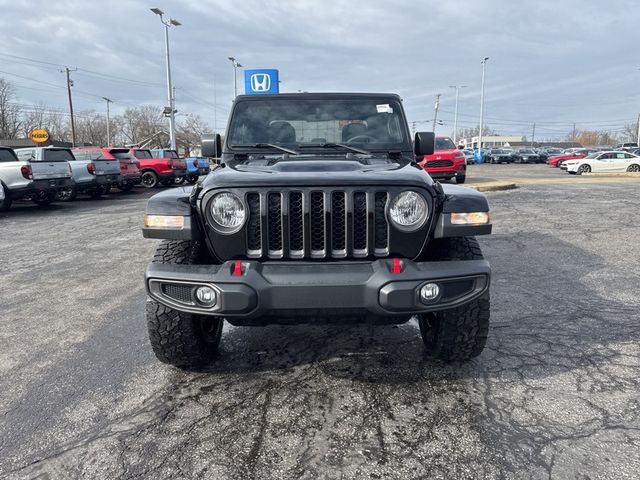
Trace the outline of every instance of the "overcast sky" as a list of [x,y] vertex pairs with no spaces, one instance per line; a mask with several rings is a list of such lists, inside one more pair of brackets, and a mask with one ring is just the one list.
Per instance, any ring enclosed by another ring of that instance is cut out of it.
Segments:
[[[419,129],[431,130],[435,95],[441,93],[439,134],[453,132],[454,92],[449,85],[467,85],[460,93],[459,127],[477,126],[480,108],[481,60],[486,55],[485,122],[501,133],[529,136],[536,121],[536,137],[564,137],[576,122],[578,129],[594,128],[618,131],[640,114],[640,26],[637,2],[621,0],[519,1],[475,0],[404,1],[216,0],[143,2],[118,0],[96,2],[73,0],[43,1],[29,0],[0,0],[0,76],[15,83],[20,104],[44,102],[55,108],[67,109],[65,76],[59,72],[63,64],[74,68],[74,108],[105,111],[104,95],[113,99],[112,111],[118,113],[128,106],[148,103],[165,106],[166,96],[163,26],[149,8],[158,7],[184,24],[170,30],[172,69],[180,113],[198,113],[220,129],[224,127],[233,95],[232,68],[227,56],[234,56],[247,68],[279,68],[282,92],[311,91],[373,91],[400,93],[410,121],[417,121]],[[26,58],[53,63],[34,63]]]

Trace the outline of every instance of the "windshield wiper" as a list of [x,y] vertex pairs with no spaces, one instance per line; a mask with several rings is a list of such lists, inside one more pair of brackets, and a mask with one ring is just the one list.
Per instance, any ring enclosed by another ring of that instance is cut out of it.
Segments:
[[371,152],[361,149],[356,148],[349,145],[338,143],[321,143],[323,144],[317,143],[319,144],[309,144],[299,145],[299,148],[315,148],[319,147],[324,148],[342,148],[354,152],[367,155],[371,155]]
[[266,143],[255,143],[257,144],[234,145],[231,147],[238,148],[269,148],[277,150],[293,155],[299,155],[299,152],[278,145]]

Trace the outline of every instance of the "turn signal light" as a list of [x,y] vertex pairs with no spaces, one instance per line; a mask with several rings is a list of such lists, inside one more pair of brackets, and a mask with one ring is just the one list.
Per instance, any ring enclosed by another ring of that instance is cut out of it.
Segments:
[[184,216],[175,216],[153,215],[145,214],[144,219],[144,228],[161,228],[176,229],[180,229],[184,228]]
[[451,213],[451,223],[454,225],[469,225],[486,224],[490,223],[490,216],[489,212],[470,212],[468,213]]

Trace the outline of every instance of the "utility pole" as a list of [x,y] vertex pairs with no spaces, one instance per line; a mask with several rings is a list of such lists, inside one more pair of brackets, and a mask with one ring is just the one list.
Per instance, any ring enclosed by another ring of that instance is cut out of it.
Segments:
[[413,121],[412,124],[413,135],[415,136],[416,130],[416,121]]
[[70,77],[70,72],[78,69],[71,70],[67,67],[65,67],[67,85],[69,106],[70,115],[70,119],[72,134],[72,146],[75,147],[76,145],[76,138],[75,123],[73,109],[71,89],[71,86],[73,86],[73,82]]
[[534,121],[533,125],[532,138],[531,142],[531,146],[532,148],[534,147],[535,135],[536,124]]
[[234,101],[237,96],[237,70],[238,68],[242,68],[242,65],[234,58],[236,57],[228,57],[228,60],[230,60],[232,64],[233,68],[233,72],[234,94]]
[[109,146],[111,145],[110,126],[110,111],[109,104],[114,102],[112,100],[106,97],[101,97],[106,101],[107,111],[107,142],[105,146]]
[[437,94],[436,96],[435,109],[433,124],[433,129],[432,129],[435,133],[435,129],[437,120],[437,116],[439,108],[441,94]]
[[577,124],[573,123],[572,138],[572,142],[574,142],[575,144],[576,138],[576,125]]
[[453,141],[457,146],[457,124],[458,110],[458,106],[459,90],[463,88],[466,88],[466,84],[461,86],[449,86],[449,88],[454,88],[456,93],[455,98],[455,103],[454,124],[454,130]]
[[638,115],[637,130],[637,141],[636,143],[639,148],[640,146],[640,114]]
[[483,123],[484,94],[485,76],[485,69],[486,63],[490,57],[486,57],[481,61],[482,67],[482,77],[481,88],[480,111],[480,118],[478,140],[478,150],[480,158],[482,158],[482,145]]

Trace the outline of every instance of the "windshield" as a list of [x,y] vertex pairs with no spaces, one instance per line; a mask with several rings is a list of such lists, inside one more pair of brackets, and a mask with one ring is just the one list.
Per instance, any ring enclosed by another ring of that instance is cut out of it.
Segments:
[[523,154],[530,154],[535,153],[531,150],[527,149],[524,149],[520,150],[520,153]]
[[364,98],[360,99],[305,99],[300,97],[288,99],[270,99],[239,102],[234,109],[229,130],[229,146],[234,147],[261,144],[282,145],[292,147],[302,147],[306,145],[322,145],[327,143],[346,144],[367,150],[411,149],[400,104],[393,99]]
[[498,149],[494,149],[496,150],[491,150],[491,154],[504,154],[508,153],[507,151]]
[[451,139],[447,138],[436,138],[435,143],[435,150],[452,150],[457,149]]
[[12,150],[4,149],[0,149],[0,162],[13,162],[18,160]]
[[148,150],[134,150],[134,156],[138,159],[148,159],[153,158],[152,153]]
[[597,157],[602,153],[600,152],[594,152],[584,157],[588,159],[593,159]]
[[43,153],[43,161],[72,161],[75,159],[73,155],[70,150],[60,149],[61,150],[55,149],[45,149]]

